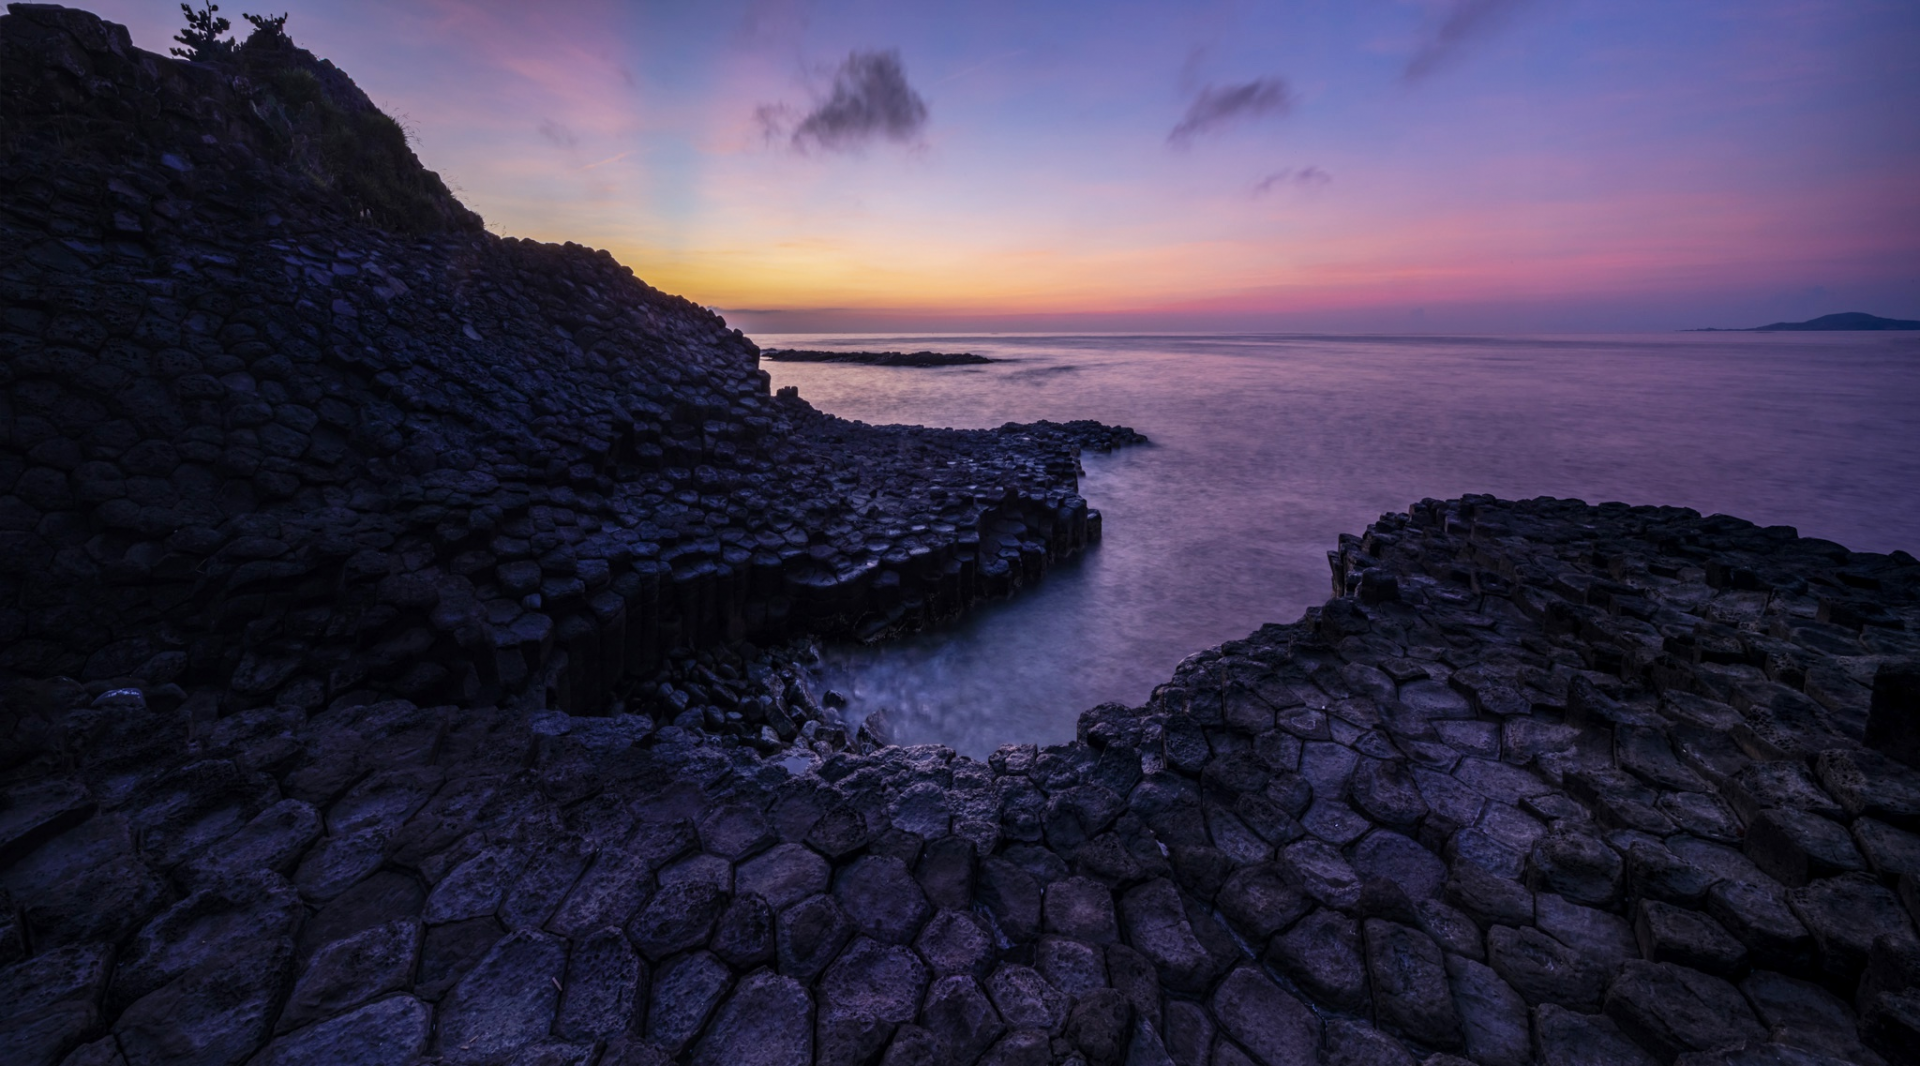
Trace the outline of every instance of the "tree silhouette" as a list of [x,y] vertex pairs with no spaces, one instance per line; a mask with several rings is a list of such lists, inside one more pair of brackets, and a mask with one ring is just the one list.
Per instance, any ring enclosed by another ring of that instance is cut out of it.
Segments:
[[263,45],[277,45],[290,42],[283,28],[289,17],[286,13],[276,16],[268,16],[243,13],[243,18],[255,28],[247,43],[255,47],[256,38]]
[[218,15],[219,7],[208,0],[204,0],[204,10],[196,11],[188,4],[182,2],[181,7],[188,24],[174,39],[186,47],[169,49],[171,54],[197,62],[214,62],[231,54],[232,42],[220,39],[230,28],[230,21]]

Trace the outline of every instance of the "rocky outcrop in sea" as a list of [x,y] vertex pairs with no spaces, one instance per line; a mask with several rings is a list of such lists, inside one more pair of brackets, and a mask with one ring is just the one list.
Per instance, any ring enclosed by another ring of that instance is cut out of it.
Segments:
[[799,349],[765,348],[760,352],[764,359],[779,362],[845,363],[893,367],[914,367],[918,368],[984,364],[1001,361],[974,353],[948,353],[929,351],[919,351],[908,353],[896,351],[830,351]]
[[1005,746],[987,760],[845,736],[778,649],[802,635],[884,635],[1015,589],[1098,536],[1098,516],[1073,492],[1076,448],[1130,444],[1132,432],[1082,423],[956,433],[840,422],[766,390],[749,342],[700,309],[648,289],[601,253],[492,238],[413,163],[403,182],[355,192],[308,152],[334,113],[258,87],[303,69],[342,116],[360,114],[344,74],[272,40],[228,70],[139,54],[120,29],[73,10],[15,4],[0,22],[0,312],[6,439],[0,442],[0,671],[0,1062],[31,1064],[1043,1064],[1157,1066],[1906,1063],[1920,1057],[1920,563],[1684,510],[1558,500],[1428,499],[1338,543],[1326,605],[1187,659],[1144,706],[1089,709],[1073,744]]

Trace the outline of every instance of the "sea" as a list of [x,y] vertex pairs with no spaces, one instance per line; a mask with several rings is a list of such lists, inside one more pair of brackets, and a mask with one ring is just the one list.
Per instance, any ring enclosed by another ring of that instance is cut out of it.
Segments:
[[952,625],[875,645],[824,645],[818,680],[847,697],[850,721],[883,710],[896,743],[939,743],[980,758],[1002,744],[1070,741],[1080,711],[1109,700],[1139,705],[1185,656],[1274,622],[1292,622],[1331,593],[1326,551],[1376,518],[1420,500],[1474,493],[1684,506],[1797,529],[1863,551],[1920,550],[1920,333],[1680,333],[1655,335],[1483,336],[1209,334],[755,335],[762,347],[974,352],[999,362],[939,369],[763,362],[776,387],[792,385],[818,409],[853,420],[963,428],[1081,417],[1134,427],[1152,444],[1083,457],[1082,495],[1104,515],[1103,541],[1011,599],[983,606]]

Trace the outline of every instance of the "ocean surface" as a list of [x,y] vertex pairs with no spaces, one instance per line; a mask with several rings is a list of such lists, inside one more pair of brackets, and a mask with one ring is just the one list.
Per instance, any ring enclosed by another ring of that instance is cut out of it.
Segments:
[[1784,525],[1864,551],[1920,550],[1920,334],[1680,334],[1572,336],[1046,335],[756,335],[760,345],[835,349],[971,351],[1005,362],[939,369],[763,362],[776,387],[793,385],[818,409],[865,422],[977,428],[1042,419],[1090,418],[1137,428],[1153,445],[1083,458],[1082,494],[1104,514],[1104,542],[1014,598],[979,610],[953,626],[878,646],[824,648],[823,680],[848,697],[852,720],[884,708],[898,743],[938,742],[979,758],[1001,744],[1071,740],[1079,711],[1110,699],[1138,705],[1183,657],[1271,622],[1292,622],[1331,593],[1325,552],[1381,514],[1423,499],[1474,493],[1679,505]]

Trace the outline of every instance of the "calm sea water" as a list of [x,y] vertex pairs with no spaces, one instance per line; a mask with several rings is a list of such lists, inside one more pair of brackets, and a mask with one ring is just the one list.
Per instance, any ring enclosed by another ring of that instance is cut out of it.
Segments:
[[979,757],[1002,743],[1067,741],[1081,710],[1109,699],[1139,704],[1185,655],[1274,622],[1289,622],[1330,594],[1325,551],[1378,516],[1423,498],[1476,492],[1681,505],[1799,529],[1865,551],[1920,550],[1920,334],[1670,334],[1574,337],[1198,335],[756,336],[761,345],[976,352],[1008,361],[975,367],[923,369],[764,362],[776,386],[795,385],[816,408],[866,422],[985,428],[1011,421],[1086,418],[1134,426],[1155,444],[1084,460],[1083,494],[1105,515],[1104,543],[1016,598],[978,611],[956,626],[884,645],[827,649],[823,673],[858,717],[885,707],[900,742],[939,742]]

